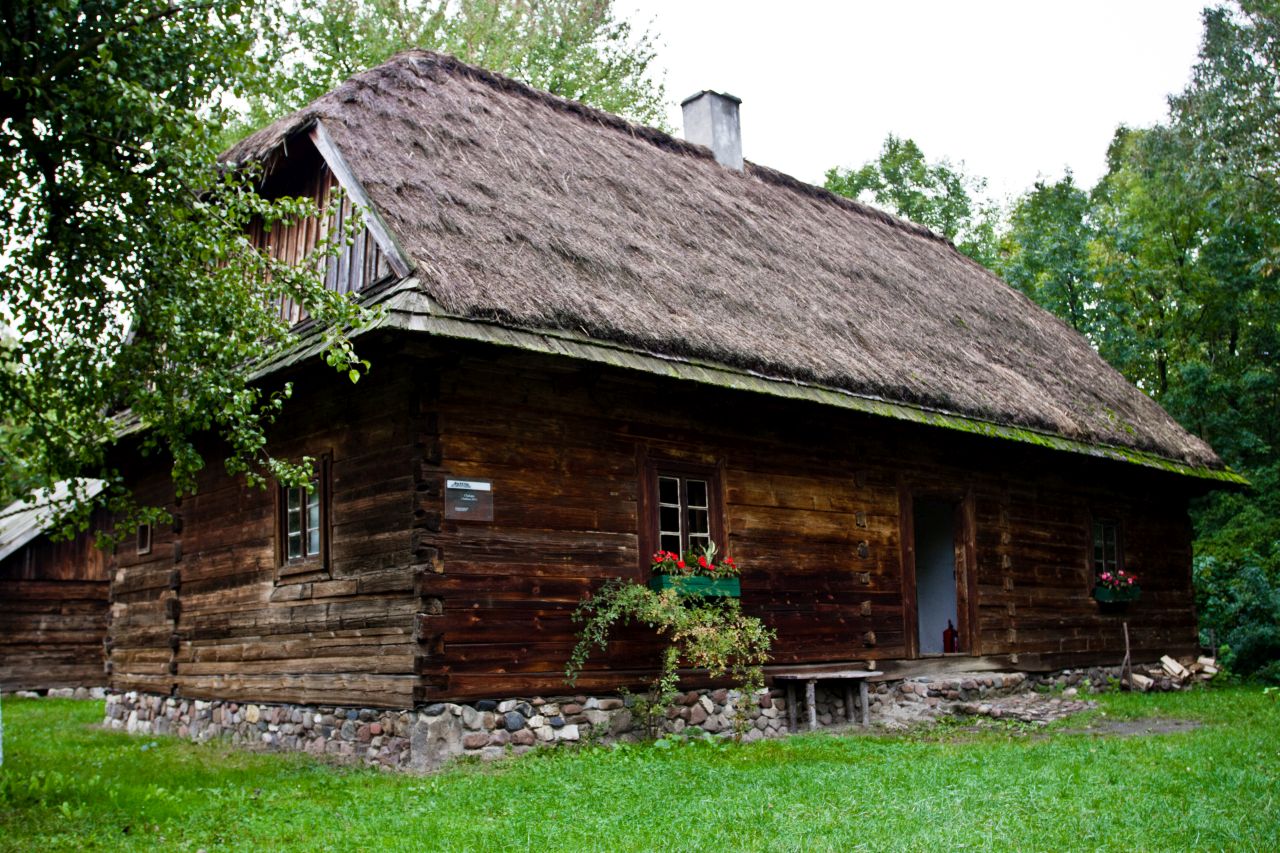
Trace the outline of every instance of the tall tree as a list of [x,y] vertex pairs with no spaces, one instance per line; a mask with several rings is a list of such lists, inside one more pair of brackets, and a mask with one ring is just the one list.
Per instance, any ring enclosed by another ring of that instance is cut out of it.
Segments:
[[327,291],[309,267],[289,269],[254,251],[242,237],[251,220],[295,217],[315,212],[298,200],[263,201],[253,190],[253,174],[220,169],[215,142],[222,94],[234,94],[252,64],[257,18],[267,10],[261,0],[51,0],[0,5],[0,258],[0,323],[13,338],[0,351],[0,408],[5,418],[0,444],[5,472],[21,471],[20,487],[45,486],[73,474],[106,477],[117,509],[128,503],[117,473],[108,466],[104,450],[120,431],[114,414],[126,409],[148,426],[143,449],[168,453],[179,492],[190,489],[203,460],[191,441],[194,434],[211,430],[226,439],[228,467],[257,481],[269,475],[296,480],[303,472],[264,453],[264,426],[288,394],[249,383],[250,365],[288,343],[288,330],[269,305],[287,293],[332,330],[331,354],[338,365],[351,370],[352,353],[342,330],[362,317],[351,301]]
[[857,169],[832,168],[825,173],[825,188],[840,195],[874,204],[916,223],[929,227],[955,243],[959,251],[990,267],[995,261],[995,226],[999,219],[999,211],[994,205],[984,204],[978,199],[986,188],[985,180],[971,177],[944,159],[930,164],[915,141],[888,134],[878,157]]
[[1089,248],[1092,237],[1089,195],[1075,184],[1069,171],[1061,180],[1053,183],[1037,182],[1032,189],[1015,202],[1000,238],[1000,251],[993,268],[1011,284],[1087,336],[1092,336],[1097,322],[1098,297],[1090,263]]
[[[1173,120],[1191,140],[1199,165],[1237,180],[1240,195],[1251,197],[1251,208],[1280,209],[1280,64],[1280,4],[1272,0],[1241,0],[1237,3],[1204,10],[1204,37],[1189,87],[1171,99]],[[1269,267],[1275,268],[1280,247],[1272,246],[1264,260]]]
[[249,124],[257,125],[300,106],[357,72],[381,63],[398,51],[413,48],[433,49],[523,81],[535,87],[648,124],[662,125],[666,107],[663,83],[654,77],[655,39],[649,31],[637,32],[628,20],[617,18],[610,0],[362,0],[302,0],[295,7],[271,18],[263,34],[264,53],[278,58],[257,81],[250,99]]
[[1155,397],[1181,422],[1205,438],[1254,484],[1252,493],[1216,493],[1196,507],[1196,575],[1202,624],[1229,647],[1228,659],[1238,668],[1280,681],[1280,356],[1280,218],[1280,145],[1276,130],[1280,112],[1280,6],[1246,0],[1205,11],[1205,35],[1190,86],[1172,100],[1169,122],[1144,131],[1119,131],[1109,151],[1109,171],[1093,192],[1091,217],[1098,231],[1090,253],[1103,314],[1111,318],[1096,338],[1102,354]]

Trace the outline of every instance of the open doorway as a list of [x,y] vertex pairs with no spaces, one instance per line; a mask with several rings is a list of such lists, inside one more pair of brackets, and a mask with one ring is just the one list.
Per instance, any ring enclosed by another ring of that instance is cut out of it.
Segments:
[[916,499],[913,503],[917,617],[919,654],[928,655],[964,651],[959,631],[957,567],[958,520],[960,507],[957,503],[933,499]]

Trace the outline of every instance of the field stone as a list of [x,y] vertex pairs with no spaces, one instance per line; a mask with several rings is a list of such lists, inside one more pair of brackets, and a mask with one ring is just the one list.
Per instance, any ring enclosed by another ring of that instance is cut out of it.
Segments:
[[631,711],[627,709],[621,709],[613,713],[609,723],[609,732],[613,735],[619,735],[630,730],[633,726],[633,717]]
[[412,728],[410,736],[410,769],[421,771],[435,769],[460,753],[462,729],[461,721],[450,713],[437,716],[420,718],[417,724]]
[[488,745],[490,737],[488,733],[482,732],[470,732],[463,737],[462,744],[465,749],[478,749]]
[[518,731],[524,728],[526,723],[526,718],[518,712],[510,709],[503,717],[503,724],[506,729],[513,732]]

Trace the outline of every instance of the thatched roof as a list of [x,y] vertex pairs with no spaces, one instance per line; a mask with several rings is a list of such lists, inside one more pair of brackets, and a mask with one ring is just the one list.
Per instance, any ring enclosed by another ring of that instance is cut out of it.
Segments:
[[449,316],[520,330],[557,330],[663,357],[702,360],[760,377],[805,383],[868,398],[1012,428],[1025,428],[1077,442],[1140,450],[1196,468],[1221,469],[1217,455],[1101,359],[1081,336],[928,230],[750,163],[742,174],[719,166],[705,149],[430,52],[410,51],[357,76],[298,112],[247,138],[226,155],[233,162],[278,156],[291,136],[321,122],[408,257],[424,290]]

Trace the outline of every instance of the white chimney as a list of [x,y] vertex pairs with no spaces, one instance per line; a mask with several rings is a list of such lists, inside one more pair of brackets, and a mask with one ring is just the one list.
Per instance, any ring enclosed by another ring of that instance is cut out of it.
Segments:
[[732,95],[705,90],[686,98],[682,103],[684,134],[687,141],[711,148],[717,162],[724,166],[741,172],[744,168],[741,144],[739,116],[740,99]]

